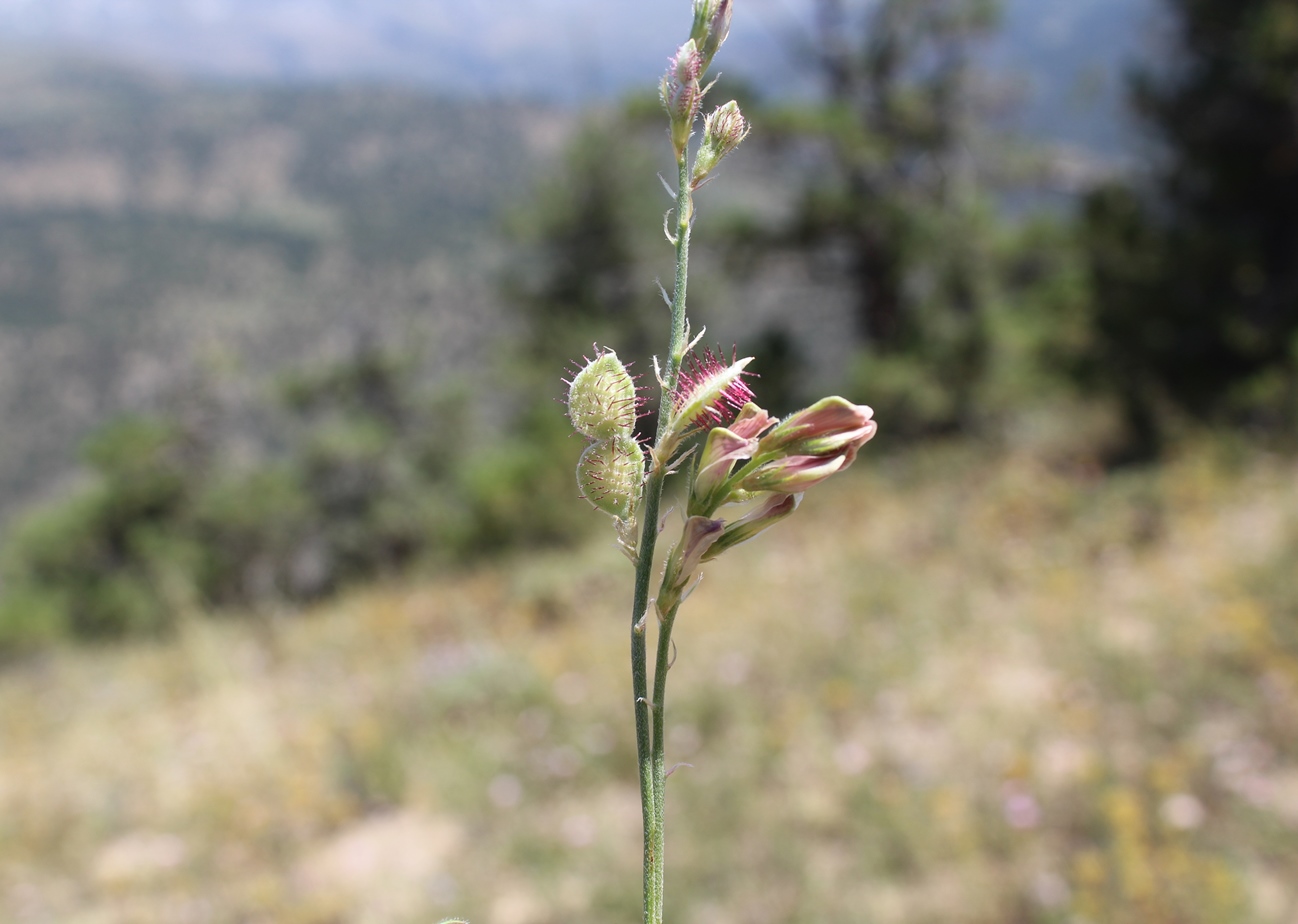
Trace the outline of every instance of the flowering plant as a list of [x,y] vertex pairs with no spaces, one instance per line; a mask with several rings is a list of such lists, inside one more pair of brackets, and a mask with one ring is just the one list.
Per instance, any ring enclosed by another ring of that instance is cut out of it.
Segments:
[[[756,404],[746,367],[753,359],[695,350],[702,335],[692,339],[685,309],[690,235],[694,218],[693,195],[749,133],[749,125],[733,100],[704,117],[702,138],[691,161],[689,143],[708,89],[701,81],[729,31],[733,0],[693,0],[693,24],[689,38],[671,58],[659,88],[678,169],[678,184],[664,229],[677,254],[668,351],[664,363],[653,362],[661,393],[653,444],[645,446],[635,438],[635,422],[643,403],[641,390],[614,351],[597,348],[569,379],[568,412],[575,430],[590,441],[578,464],[577,479],[583,497],[615,520],[620,544],[635,566],[631,630],[632,681],[644,833],[644,923],[662,924],[665,805],[664,711],[673,624],[680,606],[698,579],[703,565],[793,513],[805,491],[848,466],[877,429],[870,408],[830,396],[780,421]],[[689,486],[683,530],[665,560],[654,603],[658,629],[652,696],[648,686],[647,629],[662,493],[667,476],[687,470]],[[745,508],[727,520],[721,511],[735,504]]]

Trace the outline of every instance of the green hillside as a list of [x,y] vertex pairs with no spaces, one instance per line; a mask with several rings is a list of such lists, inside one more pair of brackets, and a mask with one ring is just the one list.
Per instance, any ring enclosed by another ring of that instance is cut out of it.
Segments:
[[90,425],[124,408],[146,409],[221,368],[231,404],[265,371],[318,353],[345,332],[416,334],[426,339],[430,366],[448,374],[455,358],[473,354],[493,324],[495,300],[490,276],[500,248],[487,243],[501,207],[527,187],[531,172],[558,146],[564,116],[520,105],[454,102],[378,86],[288,88],[182,82],[94,64],[9,56],[0,66],[0,501],[0,513],[46,488],[72,464],[72,448]]

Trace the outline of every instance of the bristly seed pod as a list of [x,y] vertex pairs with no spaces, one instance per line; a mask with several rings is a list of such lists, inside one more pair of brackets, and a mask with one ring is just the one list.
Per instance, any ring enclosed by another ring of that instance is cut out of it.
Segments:
[[606,440],[631,434],[638,412],[639,398],[634,379],[613,351],[601,351],[574,375],[570,383],[567,403],[570,420],[577,431],[590,439]]
[[610,439],[602,440],[589,446],[582,455],[577,468],[577,481],[583,497],[600,510],[622,520],[629,519],[639,498],[644,472],[644,454],[638,442],[629,435],[621,435]]

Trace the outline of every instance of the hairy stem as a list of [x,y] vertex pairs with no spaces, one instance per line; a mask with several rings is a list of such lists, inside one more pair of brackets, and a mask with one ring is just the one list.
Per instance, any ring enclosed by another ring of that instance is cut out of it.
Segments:
[[650,474],[645,491],[644,516],[644,530],[639,544],[636,570],[631,637],[631,652],[635,721],[644,835],[643,878],[643,902],[644,924],[658,924],[661,920],[662,880],[658,853],[655,848],[657,805],[658,800],[652,769],[652,746],[649,711],[646,638],[648,598],[653,569],[653,556],[657,533],[657,523],[664,473],[656,467]]
[[[637,552],[631,639],[632,675],[644,834],[643,910],[645,924],[662,924],[664,883],[663,772],[662,711],[658,698],[662,697],[667,675],[663,647],[670,642],[670,620],[665,620],[659,634],[659,653],[655,678],[655,700],[651,702],[648,695],[646,629],[649,596],[662,495],[668,461],[654,451],[644,492],[642,533]],[[659,444],[666,437],[672,412],[672,400],[685,350],[685,305],[692,203],[688,160],[683,153],[678,160],[679,179],[675,218],[676,277],[671,310],[671,332],[658,417],[657,437]],[[654,710],[651,732],[650,709]]]

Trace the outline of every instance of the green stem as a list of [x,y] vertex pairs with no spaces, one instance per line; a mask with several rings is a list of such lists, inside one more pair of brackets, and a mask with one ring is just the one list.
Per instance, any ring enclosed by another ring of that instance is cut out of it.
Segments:
[[657,797],[652,769],[652,747],[649,712],[646,636],[646,617],[657,533],[656,527],[664,477],[664,473],[656,467],[651,473],[645,490],[644,529],[638,550],[633,607],[631,650],[634,705],[644,835],[643,878],[643,908],[645,924],[656,924],[661,921],[661,874],[655,843]]
[[[648,700],[646,629],[648,604],[662,495],[668,461],[654,451],[644,494],[642,532],[637,552],[631,640],[632,675],[644,834],[643,905],[645,924],[662,924],[664,881],[663,779],[662,709],[658,699],[663,695],[666,677],[665,645],[670,642],[670,620],[665,620],[659,634],[659,652],[655,677],[655,701]],[[669,349],[663,376],[663,391],[660,401],[657,434],[659,442],[666,436],[672,412],[672,400],[685,350],[685,305],[692,202],[687,158],[682,154],[678,160],[679,177],[676,214],[676,272]],[[651,733],[650,709],[654,710]]]
[[[665,845],[664,800],[666,774],[664,736],[665,692],[666,682],[671,660],[671,633],[679,607],[679,603],[660,618],[654,680],[653,704],[653,756],[652,763],[654,791],[656,796],[655,808],[654,847],[655,855],[662,857]],[[661,893],[662,886],[661,881],[658,886]]]

